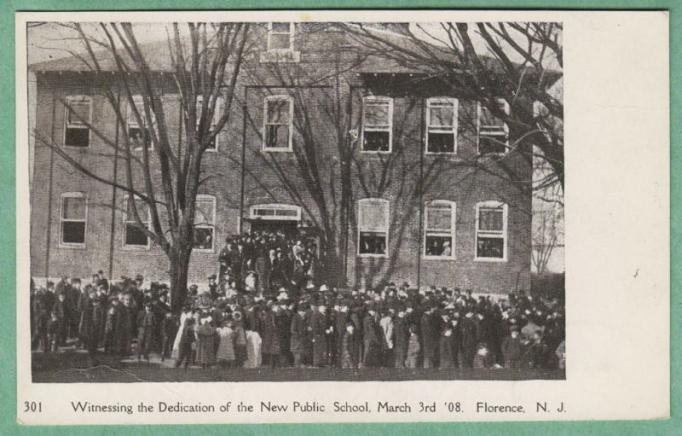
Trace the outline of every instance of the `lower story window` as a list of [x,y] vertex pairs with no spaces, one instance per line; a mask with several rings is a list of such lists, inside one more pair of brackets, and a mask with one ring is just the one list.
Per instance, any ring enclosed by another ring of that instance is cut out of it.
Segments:
[[359,226],[358,254],[369,256],[385,256],[387,253],[388,239],[389,215],[389,207],[388,200],[380,199],[363,199],[359,201],[359,218],[358,222]]
[[82,193],[67,193],[62,195],[61,214],[61,244],[72,246],[85,246],[85,234],[87,214],[87,204],[85,195]]
[[[149,238],[141,226],[148,227],[150,220],[150,211],[147,204],[143,200],[138,198],[126,197],[125,204],[125,219],[124,246],[130,248],[148,248],[149,244]],[[135,216],[135,209],[136,209],[142,223],[138,223]]]
[[502,203],[501,202],[483,202],[477,204],[476,221],[476,260],[495,260],[502,261],[506,260],[507,228],[507,205]]
[[214,249],[214,236],[215,214],[215,197],[206,195],[201,195],[197,197],[195,209],[195,222],[193,245],[193,249],[211,251]]
[[429,257],[446,259],[454,257],[455,217],[455,203],[450,201],[438,200],[427,203],[425,210],[425,256]]

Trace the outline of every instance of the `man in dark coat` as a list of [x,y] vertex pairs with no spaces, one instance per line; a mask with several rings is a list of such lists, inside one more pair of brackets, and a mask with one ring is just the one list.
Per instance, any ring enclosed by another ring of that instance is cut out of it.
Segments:
[[409,338],[409,332],[407,318],[405,311],[401,309],[394,319],[394,342],[395,364],[395,368],[403,368],[404,366],[407,355],[407,349]]
[[94,290],[88,286],[82,290],[78,305],[78,311],[80,314],[80,319],[78,333],[79,343],[78,341],[78,346],[87,347],[90,340],[90,336],[92,332],[92,299],[95,295]]
[[[261,336],[262,342],[261,346],[264,365],[275,367],[280,353],[279,334],[277,327],[275,314],[273,310],[274,305],[270,301],[265,310],[261,312],[262,328],[262,332]],[[279,310],[278,306],[275,310]]]
[[[341,304],[338,305],[333,312],[332,317],[332,324],[334,327],[334,337],[335,345],[334,362],[336,367],[341,367],[342,347],[343,339],[347,334],[346,325],[349,320],[348,313],[348,306],[346,301],[341,301]],[[354,332],[348,338],[354,340],[353,336]]]
[[381,354],[382,334],[378,315],[373,304],[368,307],[367,313],[363,321],[363,338],[364,346],[363,367],[374,367],[379,366]]
[[423,360],[423,368],[433,368],[435,363],[440,333],[437,329],[436,324],[437,321],[434,316],[435,308],[436,307],[430,306],[423,314],[420,321],[420,329],[422,342]]
[[87,342],[88,351],[91,356],[96,353],[102,340],[106,315],[106,310],[100,299],[93,295],[91,299],[91,312],[92,310],[90,329],[88,336],[88,344]]
[[328,346],[327,345],[328,323],[326,313],[326,307],[324,304],[320,304],[315,312],[311,313],[310,323],[313,346],[313,366],[320,367],[328,364],[327,353]]
[[521,366],[521,360],[523,352],[523,348],[517,327],[513,327],[511,330],[510,335],[505,338],[502,343],[502,354],[504,358],[504,367],[511,369],[519,369]]
[[67,321],[66,316],[67,310],[65,302],[66,297],[64,293],[59,293],[57,299],[53,307],[52,312],[56,314],[57,320],[57,338],[56,336],[58,346],[64,346],[66,341],[67,326],[66,325]]
[[149,302],[144,305],[144,310],[138,314],[136,326],[138,330],[137,341],[137,357],[139,361],[144,356],[145,360],[149,361],[149,353],[152,347],[156,322],[156,318],[152,310],[152,306]]
[[294,358],[294,365],[297,367],[303,367],[304,344],[307,333],[307,327],[305,319],[306,306],[302,303],[298,303],[297,312],[292,317],[290,331],[290,348]]
[[473,368],[473,360],[477,350],[478,338],[478,327],[472,311],[468,311],[462,320],[460,325],[461,337],[461,352],[460,354],[461,358],[460,367],[465,368]]
[[276,313],[275,318],[276,325],[279,336],[279,340],[280,352],[278,365],[285,367],[291,365],[290,350],[290,337],[291,335],[290,328],[292,316],[290,310],[283,304]]

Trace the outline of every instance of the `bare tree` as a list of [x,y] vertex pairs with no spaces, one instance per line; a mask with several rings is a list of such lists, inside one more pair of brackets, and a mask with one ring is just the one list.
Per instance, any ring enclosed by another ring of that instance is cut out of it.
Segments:
[[[563,60],[562,23],[454,23],[444,22],[436,26],[418,25],[404,31],[402,40],[398,41],[361,23],[340,25],[370,51],[401,66],[405,66],[441,82],[456,94],[480,103],[509,126],[511,142],[508,147],[523,154],[530,164],[539,155],[553,170],[545,175],[544,186],[557,183],[563,187],[564,178],[563,129],[563,99],[552,91],[552,87],[562,76]],[[500,168],[508,172],[510,179],[518,178],[512,168],[506,167],[504,161],[498,161]],[[509,105],[510,111],[504,110],[499,104],[500,99]]]
[[[123,181],[108,178],[101,172],[71,154],[59,144],[53,143],[43,132],[35,131],[36,138],[51,149],[77,171],[97,181],[128,193],[128,203],[124,208],[132,213],[136,227],[168,256],[169,263],[172,307],[176,311],[180,309],[186,297],[189,265],[194,241],[196,199],[200,188],[207,178],[202,172],[203,155],[213,144],[218,133],[229,121],[237,82],[248,45],[249,24],[240,23],[201,23],[173,24],[168,30],[167,46],[163,50],[170,60],[167,71],[158,71],[150,59],[158,54],[143,50],[132,23],[102,23],[92,26],[70,23],[63,26],[74,33],[72,39],[81,43],[84,51],[66,50],[82,63],[86,70],[101,76],[113,72],[113,79],[102,80],[105,99],[115,114],[117,129],[122,141],[109,135],[64,99],[59,100],[73,117],[88,128],[108,149],[107,155],[121,161],[125,175]],[[159,79],[167,79],[172,93],[178,95],[182,121],[175,125],[162,99],[163,87],[159,85]],[[124,110],[132,111],[136,126],[145,126],[144,132],[131,132],[127,121],[131,115]]]

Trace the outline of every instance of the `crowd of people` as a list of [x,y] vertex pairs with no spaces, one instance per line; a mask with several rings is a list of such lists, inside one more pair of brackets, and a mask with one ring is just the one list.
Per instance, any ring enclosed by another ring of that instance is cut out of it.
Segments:
[[473,290],[431,287],[419,289],[390,283],[374,288],[339,289],[317,283],[319,268],[315,244],[279,233],[259,232],[229,238],[219,256],[219,275],[210,276],[206,288],[190,285],[180,313],[171,312],[169,287],[158,282],[146,286],[142,275],[111,282],[99,270],[86,285],[78,278],[63,277],[57,284],[48,281],[45,287],[31,286],[32,347],[38,352],[60,352],[67,346],[86,350],[92,355],[100,353],[149,360],[151,353],[177,367],[191,366],[241,368],[271,367],[408,368],[522,368],[553,369],[565,367],[565,327],[563,301],[534,297],[523,291],[514,291],[501,297],[475,296]]

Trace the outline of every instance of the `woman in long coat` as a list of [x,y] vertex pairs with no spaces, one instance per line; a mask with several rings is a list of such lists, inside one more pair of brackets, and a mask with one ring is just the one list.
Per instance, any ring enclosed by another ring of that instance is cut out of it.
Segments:
[[217,361],[223,365],[230,367],[234,366],[236,358],[234,346],[235,332],[231,327],[231,321],[224,321],[223,326],[216,329],[217,337],[218,338]]
[[214,327],[210,325],[209,320],[205,318],[202,321],[200,326],[196,330],[197,345],[196,352],[196,363],[205,368],[211,365],[215,364],[215,331]]

